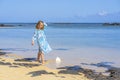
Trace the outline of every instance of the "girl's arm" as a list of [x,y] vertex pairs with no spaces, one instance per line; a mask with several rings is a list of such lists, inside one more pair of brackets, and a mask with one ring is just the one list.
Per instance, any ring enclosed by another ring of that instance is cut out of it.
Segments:
[[37,32],[35,31],[33,36],[32,39],[32,45],[34,45],[34,41],[36,40],[37,36]]

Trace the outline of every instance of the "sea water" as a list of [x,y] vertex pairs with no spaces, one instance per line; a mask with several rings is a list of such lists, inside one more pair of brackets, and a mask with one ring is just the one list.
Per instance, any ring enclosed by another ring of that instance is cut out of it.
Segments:
[[[101,23],[70,23],[72,24],[64,23],[48,23],[48,25],[49,26],[45,27],[45,33],[48,41],[53,50],[53,51],[47,54],[45,54],[45,58],[49,60],[50,59],[54,59],[58,56],[60,57],[63,63],[61,64],[65,65],[74,64],[79,64],[85,62],[91,62],[91,63],[96,61],[97,62],[112,62],[117,65],[115,66],[120,66],[119,64],[120,60],[119,55],[120,57],[120,26],[106,26]],[[1,27],[0,30],[0,49],[6,52],[14,53],[25,57],[36,58],[38,50],[38,48],[36,42],[34,46],[31,45],[31,43],[32,37],[34,33],[35,28],[35,24],[29,23],[19,23],[17,24],[10,24],[8,25],[13,25],[13,27]]]

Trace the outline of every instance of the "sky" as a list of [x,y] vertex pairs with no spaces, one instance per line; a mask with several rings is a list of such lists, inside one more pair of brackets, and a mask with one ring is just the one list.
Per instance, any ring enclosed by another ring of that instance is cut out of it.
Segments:
[[0,0],[0,23],[8,22],[29,22],[37,22],[38,20],[42,20],[46,22],[68,22],[91,23],[112,22],[120,22],[120,0]]

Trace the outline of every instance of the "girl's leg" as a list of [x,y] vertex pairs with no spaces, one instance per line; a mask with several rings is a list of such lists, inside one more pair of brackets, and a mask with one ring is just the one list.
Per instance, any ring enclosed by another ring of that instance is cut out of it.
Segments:
[[41,49],[39,43],[38,41],[38,48],[39,46],[38,51],[39,49],[37,57],[37,61],[40,62],[41,58]]
[[41,55],[42,64],[44,64],[44,54],[42,52]]
[[37,61],[39,62],[41,57],[41,53],[39,52],[38,51]]

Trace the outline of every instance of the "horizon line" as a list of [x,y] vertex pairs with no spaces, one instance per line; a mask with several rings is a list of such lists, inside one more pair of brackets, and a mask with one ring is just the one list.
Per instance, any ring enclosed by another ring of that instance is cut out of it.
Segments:
[[[120,22],[45,22],[49,24],[49,23],[54,24],[79,24],[92,23],[120,23]],[[34,24],[38,22],[0,22],[0,24],[13,24],[11,23],[18,24],[25,24],[29,23],[30,24]]]

